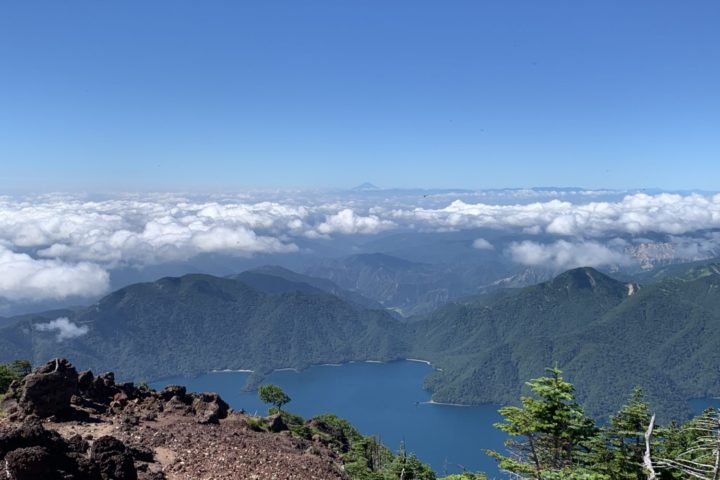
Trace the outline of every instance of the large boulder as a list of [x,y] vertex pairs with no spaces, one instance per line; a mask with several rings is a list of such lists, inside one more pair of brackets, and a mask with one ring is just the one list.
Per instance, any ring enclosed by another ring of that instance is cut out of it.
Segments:
[[277,433],[288,430],[288,426],[285,421],[282,417],[282,415],[278,413],[267,417],[266,418],[268,426],[268,430],[271,432]]
[[169,401],[175,397],[183,403],[188,403],[186,400],[186,387],[178,385],[168,385],[159,392],[159,397],[164,401]]
[[78,388],[81,394],[86,394],[92,389],[94,381],[94,376],[91,370],[86,370],[79,373],[78,380]]
[[132,453],[120,440],[110,436],[103,436],[94,441],[90,451],[90,459],[97,467],[103,480],[137,480],[137,472],[134,465],[134,461]]
[[0,460],[10,452],[18,449],[39,446],[52,451],[64,449],[64,442],[58,433],[54,431],[49,431],[45,429],[37,417],[30,416],[21,423],[7,425],[0,428]]
[[62,415],[70,409],[71,398],[78,392],[78,373],[69,361],[62,359],[56,359],[36,369],[22,380],[18,389],[20,396],[17,401],[19,409],[26,415],[36,415],[41,418],[45,418],[55,415]]
[[58,478],[57,471],[51,455],[46,448],[37,446],[16,449],[9,453],[5,457],[5,471],[9,478],[15,480],[32,480]]
[[220,419],[226,418],[229,410],[229,405],[216,393],[203,393],[199,394],[193,394],[192,408],[198,422],[202,424],[214,423],[218,423]]
[[90,399],[101,404],[107,405],[119,390],[116,386],[115,383],[114,373],[108,372],[97,376],[93,379],[89,394]]
[[[136,459],[143,461],[152,461],[152,451],[142,447],[130,448],[114,437],[104,436],[95,440],[91,446],[78,435],[65,440],[56,431],[46,430],[36,417],[30,416],[20,423],[9,425],[0,425],[0,465],[4,465],[7,478],[15,480],[35,479],[52,480],[68,479],[85,480],[138,480],[138,475],[134,463]],[[0,473],[0,478],[6,477]]]
[[[13,424],[0,426],[0,465],[4,465],[6,476],[0,477],[17,480],[31,479],[60,480],[74,479],[79,480],[94,480],[100,476],[92,474],[93,469],[85,455],[88,445],[81,437],[76,436],[66,441],[55,431],[45,429],[37,417],[30,415],[21,422]],[[85,460],[87,464],[84,468],[81,464]]]

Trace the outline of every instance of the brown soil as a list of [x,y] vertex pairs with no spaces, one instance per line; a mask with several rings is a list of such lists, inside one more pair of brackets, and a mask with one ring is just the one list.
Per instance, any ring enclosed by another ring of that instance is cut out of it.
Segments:
[[300,479],[332,480],[345,478],[335,454],[323,445],[291,437],[287,431],[278,434],[251,431],[247,426],[246,416],[235,413],[215,424],[199,424],[193,416],[171,412],[159,414],[156,420],[142,420],[137,426],[128,426],[122,422],[121,415],[93,415],[89,421],[46,422],[44,427],[58,431],[64,437],[69,438],[76,434],[88,439],[109,435],[117,438],[130,446],[146,446],[154,451],[154,462],[139,466],[140,478],[151,472],[163,472],[168,480],[233,479],[281,480]]

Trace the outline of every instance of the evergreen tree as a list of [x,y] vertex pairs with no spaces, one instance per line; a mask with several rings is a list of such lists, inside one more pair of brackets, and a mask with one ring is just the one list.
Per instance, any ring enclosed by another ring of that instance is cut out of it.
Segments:
[[646,480],[646,474],[643,467],[643,456],[645,447],[644,433],[650,420],[649,408],[646,402],[643,389],[635,388],[627,404],[622,407],[616,415],[611,416],[607,425],[588,443],[589,451],[585,456],[584,461],[592,471],[604,474],[613,479],[622,480]]
[[274,405],[277,409],[281,413],[281,407],[291,401],[291,399],[279,386],[272,384],[259,385],[258,392],[258,397],[262,402]]
[[[587,451],[585,443],[597,433],[592,420],[586,416],[575,400],[573,385],[563,379],[561,370],[556,367],[546,369],[549,375],[532,380],[528,384],[534,396],[521,398],[522,407],[502,407],[499,412],[505,419],[504,423],[499,423],[495,426],[513,437],[505,442],[511,455],[505,456],[493,451],[487,452],[498,460],[501,468],[515,474],[520,478],[531,478],[541,480],[548,480],[552,478],[572,478],[568,475],[575,467],[580,466],[582,457]],[[602,478],[589,471],[585,477],[581,476],[575,478]]]
[[435,472],[427,465],[423,463],[413,454],[407,454],[405,448],[404,443],[402,443],[399,452],[387,469],[386,478],[394,480],[436,480]]
[[16,360],[6,364],[0,364],[0,394],[4,394],[12,382],[16,380],[20,380],[30,373],[31,369],[31,363],[26,360]]

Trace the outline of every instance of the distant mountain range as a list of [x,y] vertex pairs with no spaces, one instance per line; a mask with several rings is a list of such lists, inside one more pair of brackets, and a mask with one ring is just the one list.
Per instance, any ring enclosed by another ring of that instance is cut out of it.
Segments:
[[[551,268],[538,266],[520,268],[503,260],[492,252],[485,252],[481,257],[471,257],[465,252],[473,240],[460,237],[450,242],[443,236],[447,258],[442,261],[417,261],[383,253],[364,253],[333,259],[319,260],[305,269],[305,273],[317,279],[326,279],[347,292],[354,292],[376,302],[375,309],[379,305],[407,317],[427,314],[448,303],[469,296],[486,293],[505,288],[520,288],[537,284],[551,279],[561,272]],[[713,263],[713,259],[687,263],[672,263],[666,258],[645,257],[643,266],[652,265],[652,268],[623,269],[607,273],[622,279],[642,283],[655,283],[665,278],[682,274],[687,269],[694,266],[700,268]],[[405,255],[414,258],[413,244],[405,244]],[[392,236],[393,242],[404,245],[403,236]],[[425,251],[434,251],[442,248],[430,248],[424,243],[418,250]],[[457,251],[457,259],[452,257],[452,250]],[[325,287],[331,293],[337,293]]]
[[459,275],[442,269],[435,265],[413,262],[389,255],[376,253],[372,254],[360,254],[335,260],[320,261],[317,265],[307,270],[313,276],[326,278],[345,289],[358,292],[364,296],[375,300],[384,306],[406,316],[428,312],[446,303],[452,298],[473,293],[473,289],[464,285]]
[[687,414],[689,398],[720,395],[720,265],[711,263],[674,267],[665,279],[654,278],[655,283],[621,282],[589,267],[567,271],[546,282],[522,288],[501,289],[456,300],[411,321],[397,318],[380,305],[425,298],[431,304],[439,280],[427,266],[380,255],[349,258],[340,271],[317,269],[335,281],[297,273],[276,266],[263,267],[226,278],[195,274],[132,285],[114,292],[92,306],[2,319],[0,323],[0,362],[29,357],[37,364],[55,356],[69,356],[83,368],[118,371],[135,380],[149,380],[177,374],[195,375],[213,369],[255,369],[254,383],[275,368],[305,368],[313,364],[368,360],[386,361],[411,357],[430,360],[439,370],[426,379],[436,401],[459,403],[512,403],[522,391],[524,382],[543,373],[543,368],[557,362],[567,373],[591,413],[608,414],[621,404],[635,385],[645,387],[654,406],[665,416],[681,417]]
[[370,299],[355,291],[344,289],[327,279],[300,274],[279,266],[264,266],[226,277],[234,279],[266,293],[284,293],[296,291],[312,294],[330,293],[358,308],[381,310],[385,308],[378,302]]

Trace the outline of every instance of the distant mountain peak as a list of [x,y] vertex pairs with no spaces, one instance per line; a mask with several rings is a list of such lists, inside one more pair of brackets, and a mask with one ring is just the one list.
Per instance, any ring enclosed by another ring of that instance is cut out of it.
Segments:
[[351,189],[354,191],[371,191],[380,190],[380,188],[373,184],[369,182],[365,182]]
[[627,287],[623,283],[618,281],[591,267],[579,267],[563,272],[547,283],[556,288],[560,287],[565,288],[595,290],[601,289],[604,290],[615,290],[622,289],[627,292]]

